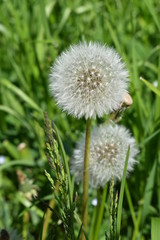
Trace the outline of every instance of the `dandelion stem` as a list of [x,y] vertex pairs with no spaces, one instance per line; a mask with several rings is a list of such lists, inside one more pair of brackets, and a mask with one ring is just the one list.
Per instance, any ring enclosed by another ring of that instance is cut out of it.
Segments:
[[[89,118],[86,123],[86,131],[85,148],[84,164],[83,179],[83,195],[82,212],[82,221],[85,232],[87,230],[87,226],[88,210],[88,193],[89,175],[89,167],[90,149],[90,139],[91,125],[91,121]],[[82,234],[82,240],[85,240],[85,237],[83,233]]]

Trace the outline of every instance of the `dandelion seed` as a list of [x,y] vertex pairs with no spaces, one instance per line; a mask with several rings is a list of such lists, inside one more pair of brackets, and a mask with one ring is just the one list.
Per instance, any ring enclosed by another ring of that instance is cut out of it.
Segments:
[[[135,141],[129,132],[125,127],[116,125],[104,125],[94,129],[91,133],[90,155],[89,178],[89,182],[90,186],[97,188],[97,187],[102,186],[102,187],[110,180],[112,176],[115,178],[120,180],[122,178],[128,146],[130,145],[130,154],[128,162],[127,173],[133,170],[133,167],[136,162],[135,157],[138,152],[138,150],[135,145]],[[75,175],[76,182],[81,182],[83,179],[83,164],[84,154],[85,142],[83,137],[78,144],[76,149],[74,151],[73,158],[71,161],[71,165],[70,167],[71,173]]]
[[128,73],[125,67],[124,63],[122,63],[120,56],[111,48],[101,45],[97,43],[87,43],[85,42],[78,45],[71,46],[67,52],[63,52],[51,69],[50,80],[50,89],[58,104],[62,109],[75,116],[79,118],[84,117],[87,119],[92,117],[95,118],[96,116],[100,117],[104,114],[106,114],[118,108],[120,104],[123,97],[127,91],[128,83]]

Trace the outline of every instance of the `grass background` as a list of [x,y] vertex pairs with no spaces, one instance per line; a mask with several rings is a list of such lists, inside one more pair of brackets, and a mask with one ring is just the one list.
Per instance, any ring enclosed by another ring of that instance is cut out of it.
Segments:
[[[56,105],[50,94],[48,86],[48,76],[51,65],[59,54],[71,44],[84,40],[101,42],[114,47],[122,57],[126,64],[130,74],[130,93],[134,102],[133,106],[126,113],[121,123],[130,129],[136,139],[140,152],[135,170],[127,180],[124,197],[121,233],[123,239],[151,239],[151,217],[160,217],[160,97],[156,95],[140,80],[141,76],[160,88],[160,5],[158,0],[130,1],[101,1],[96,0],[86,1],[78,0],[74,1],[52,0],[12,0],[1,0],[0,5],[0,97],[0,155],[5,157],[5,162],[0,165],[0,229],[5,228],[11,233],[12,239],[26,239],[38,239],[43,219],[43,214],[46,208],[43,204],[37,203],[33,204],[26,197],[25,193],[38,186],[39,197],[47,201],[51,197],[51,190],[44,173],[44,168],[50,171],[45,155],[45,140],[43,116],[43,111],[47,112],[50,118],[57,124],[67,153],[70,158],[76,142],[85,128],[85,119],[77,120],[62,112]],[[23,190],[17,177],[17,173],[20,169],[28,180],[33,178],[35,187],[30,182]],[[52,237],[61,235],[63,230],[52,217]],[[104,239],[104,233],[107,228],[108,223],[106,219],[102,224],[99,239]],[[91,201],[96,193],[90,189],[90,197],[89,212],[91,213],[93,208]],[[107,204],[104,219],[108,217]],[[24,149],[20,143],[25,143]],[[81,194],[81,188],[76,190]],[[115,188],[119,189],[119,183]]]

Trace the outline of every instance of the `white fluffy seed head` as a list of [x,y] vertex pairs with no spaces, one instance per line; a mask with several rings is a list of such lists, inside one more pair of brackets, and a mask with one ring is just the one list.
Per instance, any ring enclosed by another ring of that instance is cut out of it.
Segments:
[[[130,146],[130,153],[129,157],[127,170],[127,174],[132,170],[134,165],[136,162],[135,157],[138,152],[138,150],[135,145],[135,140],[131,136],[129,132],[125,127],[116,125],[104,125],[99,127],[92,130],[91,135],[90,154],[89,177],[89,182],[90,186],[97,188],[101,186],[103,187],[111,178],[112,176],[117,179],[121,179],[123,175],[124,165],[129,144]],[[75,179],[77,183],[83,181],[83,167],[84,161],[85,139],[84,135],[77,145],[77,147],[74,151],[73,158],[72,158],[70,167],[71,173],[75,175]]]
[[51,69],[50,78],[50,89],[58,104],[62,109],[75,116],[79,118],[84,117],[87,119],[92,117],[95,118],[96,116],[101,117],[103,114],[108,113],[118,108],[122,99],[122,98],[127,91],[128,81],[128,73],[118,54],[111,48],[95,43],[90,42],[89,44],[85,42],[78,45],[74,45],[70,47],[68,51],[62,53],[57,59],[57,60]]

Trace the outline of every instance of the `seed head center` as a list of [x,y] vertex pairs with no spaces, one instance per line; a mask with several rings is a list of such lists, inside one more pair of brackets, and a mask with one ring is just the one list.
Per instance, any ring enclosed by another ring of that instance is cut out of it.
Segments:
[[90,68],[89,68],[86,70],[81,71],[79,74],[77,81],[78,87],[81,91],[83,93],[89,92],[90,93],[94,92],[94,91],[97,87],[101,87],[102,83],[102,77],[101,73],[97,70],[96,70],[94,66]]
[[116,148],[115,144],[111,143],[112,144],[107,143],[103,145],[101,145],[101,144],[95,147],[96,153],[96,154],[98,157],[98,161],[100,162],[104,160],[106,160],[106,164],[107,163],[112,165],[114,161],[115,157],[116,158],[118,152],[117,150],[117,146]]

